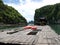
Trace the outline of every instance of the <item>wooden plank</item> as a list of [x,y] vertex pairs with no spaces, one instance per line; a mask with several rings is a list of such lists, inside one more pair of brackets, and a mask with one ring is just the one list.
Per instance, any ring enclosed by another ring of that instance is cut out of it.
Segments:
[[25,41],[27,43],[25,44],[30,44],[30,45],[34,43],[33,41],[34,41],[36,37],[34,36],[36,35],[31,35],[31,37]]
[[28,38],[32,36],[27,36],[26,34],[23,38],[23,36],[16,37],[18,38],[15,40],[11,40],[8,42],[17,43],[25,43],[26,41],[24,40],[30,39]]
[[47,44],[35,44],[38,45],[49,45]]
[[[24,35],[32,30],[19,31],[19,33],[16,33],[8,37],[3,38],[1,41],[7,43],[9,42],[9,43],[12,43],[12,41],[16,40],[18,38],[18,36],[20,36],[21,39],[23,38],[23,35]],[[20,34],[20,32],[23,34]],[[24,36],[25,38],[26,36]],[[23,32],[23,33],[22,32]],[[19,34],[19,35],[18,35]]]
[[[39,31],[38,32],[36,35],[26,35],[33,30],[29,29],[21,31],[18,32],[10,35],[8,34],[5,33],[7,32],[0,33],[1,38],[0,36],[0,42],[9,43],[15,43],[20,44],[31,45],[60,45],[59,42],[60,44],[60,41],[58,39],[58,35],[53,31],[52,30],[49,26],[39,26],[36,28],[41,29],[43,30]],[[1,37],[1,35],[2,35],[2,36]]]
[[33,36],[30,35],[25,38],[21,40],[23,41],[20,42],[20,44],[24,44],[29,43],[27,41]]

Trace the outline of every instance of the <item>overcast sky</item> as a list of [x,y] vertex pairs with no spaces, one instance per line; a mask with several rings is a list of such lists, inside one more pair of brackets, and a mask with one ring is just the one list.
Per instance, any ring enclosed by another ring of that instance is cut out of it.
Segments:
[[26,18],[28,22],[35,19],[34,18],[35,9],[40,8],[43,6],[48,5],[57,4],[55,3],[60,3],[60,0],[3,0],[4,3],[15,8],[15,9],[19,11],[19,14],[20,12],[22,16]]

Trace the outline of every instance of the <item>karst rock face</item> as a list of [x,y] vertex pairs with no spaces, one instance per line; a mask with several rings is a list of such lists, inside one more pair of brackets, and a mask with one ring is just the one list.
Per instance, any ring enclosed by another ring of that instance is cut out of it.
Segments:
[[22,25],[23,24],[27,24],[27,21],[26,20],[17,10],[10,6],[4,4],[2,0],[0,0],[0,23],[7,24],[18,24]]
[[34,20],[34,24],[39,24],[39,19],[43,17],[45,17],[47,19],[47,23],[51,24],[60,23],[60,3],[59,3],[52,5],[48,5],[35,10]]

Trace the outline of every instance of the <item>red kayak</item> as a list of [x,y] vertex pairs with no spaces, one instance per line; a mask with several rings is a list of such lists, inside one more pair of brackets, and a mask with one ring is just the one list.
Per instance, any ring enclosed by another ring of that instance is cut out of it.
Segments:
[[38,28],[36,26],[32,26],[31,28],[32,30],[36,30]]
[[35,26],[25,26],[24,29],[29,29],[36,30],[38,28]]
[[25,26],[24,29],[31,29],[32,26]]

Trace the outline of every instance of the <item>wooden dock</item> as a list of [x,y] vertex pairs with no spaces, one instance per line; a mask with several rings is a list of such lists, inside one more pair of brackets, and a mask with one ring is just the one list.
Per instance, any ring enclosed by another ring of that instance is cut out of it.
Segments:
[[[22,30],[23,31],[18,31],[14,33],[10,34],[10,33],[7,34],[7,32],[13,32],[12,30],[10,31],[8,31],[0,32],[0,42],[6,44],[14,44],[27,45],[60,45],[60,39],[58,35],[59,34],[57,34],[50,28],[51,27],[47,25],[45,26],[37,26],[37,30],[35,31],[34,31],[30,29]],[[19,28],[19,30],[20,30],[20,29]]]

